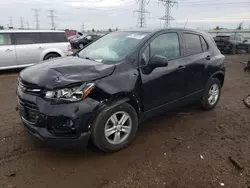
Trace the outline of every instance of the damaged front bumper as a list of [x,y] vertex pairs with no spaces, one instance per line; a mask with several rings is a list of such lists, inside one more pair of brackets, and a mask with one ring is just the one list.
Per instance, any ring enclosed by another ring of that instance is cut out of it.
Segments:
[[26,127],[33,138],[44,142],[49,145],[54,146],[66,148],[71,148],[86,147],[90,136],[90,127],[96,115],[100,102],[90,98],[87,98],[82,101],[71,103],[66,103],[58,104],[48,101],[44,100],[42,97],[22,92],[19,86],[17,90],[18,110],[19,114],[23,123]]

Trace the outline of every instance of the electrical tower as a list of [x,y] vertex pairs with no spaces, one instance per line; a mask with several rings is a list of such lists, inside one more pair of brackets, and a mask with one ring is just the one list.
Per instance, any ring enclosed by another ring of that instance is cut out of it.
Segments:
[[20,17],[20,28],[23,29],[24,29],[24,22],[23,17]]
[[29,29],[29,23],[28,19],[26,23],[27,25],[27,29]]
[[51,29],[54,30],[56,29],[55,18],[56,18],[55,14],[55,10],[49,10],[50,15],[49,16],[51,20]]
[[34,12],[35,19],[36,25],[36,29],[39,29],[40,28],[39,17],[39,9],[32,9]]
[[165,20],[165,27],[170,27],[170,21],[175,19],[171,16],[171,8],[178,4],[177,1],[173,0],[159,0],[159,2],[162,2],[165,7],[165,17],[164,15],[161,19],[160,17],[161,20]]
[[8,27],[13,27],[13,23],[12,16],[9,17],[9,22]]
[[138,0],[137,2],[139,5],[139,9],[134,11],[135,12],[139,13],[138,14],[138,26],[142,28],[142,27],[146,27],[146,14],[149,14],[149,10],[148,12],[145,7],[147,6],[145,5],[149,3],[149,0],[148,1],[146,0]]
[[86,30],[85,29],[84,21],[81,26],[82,26],[82,31]]

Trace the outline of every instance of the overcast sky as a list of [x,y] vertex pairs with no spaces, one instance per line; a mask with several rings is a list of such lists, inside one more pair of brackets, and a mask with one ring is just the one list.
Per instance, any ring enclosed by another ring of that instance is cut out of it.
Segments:
[[[48,29],[51,27],[48,9],[52,9],[56,10],[56,25],[58,29],[65,29],[65,28],[81,30],[82,23],[84,23],[86,29],[96,28],[94,29],[123,28],[135,27],[137,23],[138,14],[133,12],[139,7],[137,0],[0,0],[0,25],[4,25],[6,27],[9,22],[9,17],[12,16],[14,27],[20,27],[20,17],[24,17],[25,24],[28,20],[30,28],[35,28],[35,21],[33,9],[40,9],[40,28]],[[201,27],[205,29],[212,28],[217,26],[231,28],[236,28],[239,23],[244,20],[243,28],[249,28],[250,24],[250,0],[178,0],[178,6],[173,7],[171,10],[171,15],[176,19],[170,23],[172,27],[183,27],[188,18],[187,27],[190,28],[194,28]],[[164,22],[157,19],[164,15],[165,9],[162,3],[159,3],[158,0],[151,0],[146,6],[146,9],[151,13],[146,16],[146,23],[147,27],[163,27]]]

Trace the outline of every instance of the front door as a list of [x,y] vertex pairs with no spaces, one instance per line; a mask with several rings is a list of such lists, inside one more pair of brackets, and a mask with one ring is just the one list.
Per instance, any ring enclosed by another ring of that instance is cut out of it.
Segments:
[[14,38],[16,46],[16,54],[18,62],[19,67],[20,66],[24,65],[27,66],[38,63],[40,61],[41,55],[41,54],[45,48],[45,44],[43,44],[40,38],[40,34],[38,33],[16,33],[15,35],[14,33]]
[[[159,34],[153,38],[141,53],[141,62],[140,69],[142,82],[143,96],[143,102],[144,110],[146,111],[159,106],[170,102],[180,98],[183,96],[183,80],[185,59],[181,55],[180,45],[179,34],[175,32],[169,33],[163,33]],[[155,68],[151,73],[145,73],[144,69],[151,64],[150,59],[155,55],[165,56],[168,60],[168,66]]]
[[0,33],[0,70],[1,68],[4,69],[5,67],[16,66],[17,64],[16,55],[15,51],[15,47],[12,43],[11,36],[11,34],[4,33]]

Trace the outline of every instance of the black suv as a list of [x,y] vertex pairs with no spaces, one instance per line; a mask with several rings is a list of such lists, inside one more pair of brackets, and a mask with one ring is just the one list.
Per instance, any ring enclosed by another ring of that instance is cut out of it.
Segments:
[[238,34],[235,34],[231,35],[219,35],[214,38],[215,41],[220,51],[228,53],[235,54],[239,51],[237,50],[245,50],[248,54],[249,52],[249,50],[250,44],[247,39],[244,39],[244,37]]
[[136,135],[138,124],[148,118],[174,108],[185,105],[198,100],[204,109],[209,110],[214,108],[219,101],[225,73],[224,57],[217,48],[212,37],[206,33],[183,29],[172,29],[159,30],[139,30],[119,31],[108,34],[89,45],[85,48],[72,56],[48,61],[23,70],[20,74],[19,83],[17,90],[19,112],[23,123],[33,137],[48,143],[66,147],[85,147],[90,138],[94,144],[102,150],[106,152],[116,151],[125,147],[132,142]]
[[99,35],[95,35],[91,34],[92,35],[83,35],[75,39],[70,41],[71,47],[74,48],[78,48],[82,49],[88,44],[98,39],[99,38],[101,37]]

